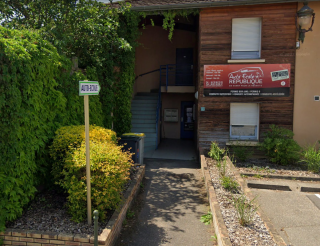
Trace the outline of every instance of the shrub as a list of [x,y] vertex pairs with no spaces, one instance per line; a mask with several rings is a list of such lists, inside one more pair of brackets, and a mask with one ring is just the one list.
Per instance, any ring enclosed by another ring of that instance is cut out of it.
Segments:
[[257,195],[254,199],[247,201],[246,197],[243,195],[242,195],[237,198],[233,198],[233,202],[237,213],[240,225],[245,226],[251,223],[256,211],[258,208],[254,203],[255,199],[256,201]]
[[252,156],[253,152],[253,150],[248,148],[247,146],[233,146],[232,149],[235,155],[239,160],[243,162],[245,161]]
[[235,179],[231,177],[227,176],[222,176],[221,179],[221,184],[223,187],[225,189],[231,192],[236,192],[239,186],[239,185]]
[[[106,214],[106,209],[114,209],[121,199],[121,192],[124,184],[128,180],[131,163],[131,154],[127,152],[122,152],[122,147],[117,146],[117,140],[116,133],[111,130],[96,126],[90,126],[90,154],[91,176],[92,209],[98,209],[103,220]],[[68,194],[68,209],[74,221],[83,221],[86,217],[86,189],[85,130],[85,126],[70,126],[62,127],[56,131],[56,135],[50,148],[50,155],[54,161],[52,171],[55,182],[61,186]]]
[[[66,157],[69,152],[73,152],[76,148],[80,147],[82,142],[85,140],[85,125],[80,125],[78,126],[67,126],[59,128],[56,132],[56,135],[50,148],[50,154],[54,162],[52,168],[52,174],[55,181],[59,181],[62,177],[62,172]],[[97,142],[111,142],[115,144],[117,143],[116,133],[109,129],[106,129],[98,126],[94,126],[90,125],[90,129],[89,133],[90,141]]]
[[311,146],[305,149],[302,154],[302,161],[306,162],[307,166],[308,166],[308,170],[314,172],[314,173],[318,173],[320,170],[320,150],[317,151],[314,144],[314,146]]
[[220,148],[216,142],[212,142],[211,144],[210,151],[208,153],[209,157],[213,158],[215,160],[220,161],[222,158],[224,154],[225,150]]
[[261,143],[260,148],[265,151],[266,155],[270,158],[271,162],[279,164],[286,165],[290,163],[294,163],[298,161],[300,157],[300,147],[294,139],[293,141],[293,136],[294,136],[293,132],[287,129],[283,128],[273,125],[271,125],[270,128],[271,130],[266,133],[264,141]]
[[[129,177],[131,164],[132,162],[130,153],[122,151],[122,147],[116,145],[113,141],[108,142],[90,141],[91,188],[92,204],[92,211],[96,209],[98,210],[102,220],[106,219],[107,209],[115,209],[121,201],[123,188]],[[67,156],[65,159],[63,173],[64,178],[58,182],[64,190],[68,192],[68,201],[67,206],[73,220],[78,222],[83,221],[86,217],[86,190],[86,149],[85,142],[83,142],[79,148],[74,148],[72,152],[68,152]]]

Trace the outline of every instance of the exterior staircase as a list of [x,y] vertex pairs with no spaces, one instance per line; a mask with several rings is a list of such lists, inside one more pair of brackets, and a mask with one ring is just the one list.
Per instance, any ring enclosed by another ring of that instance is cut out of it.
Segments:
[[144,146],[144,152],[155,150],[156,148],[157,135],[156,130],[156,118],[158,98],[158,93],[138,93],[132,101],[131,108],[132,117],[131,122],[132,125],[131,132],[140,133],[145,133]]

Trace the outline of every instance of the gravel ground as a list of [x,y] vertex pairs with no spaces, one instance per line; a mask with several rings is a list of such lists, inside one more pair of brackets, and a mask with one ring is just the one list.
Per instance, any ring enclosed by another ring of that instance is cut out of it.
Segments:
[[307,170],[307,168],[305,165],[297,166],[291,166],[293,165],[285,166],[277,165],[269,162],[269,160],[265,158],[262,158],[258,159],[249,159],[245,162],[239,162],[241,161],[233,162],[238,169],[240,173],[250,173],[266,175],[270,174],[279,175],[297,176],[306,177],[319,177],[320,179],[320,174],[315,174]]
[[[89,226],[86,221],[81,223],[72,222],[70,214],[69,216],[66,209],[67,195],[59,193],[53,190],[37,194],[35,198],[24,211],[22,216],[16,220],[7,224],[7,228],[34,230],[45,232],[52,232],[74,234],[79,234],[83,236],[92,235],[94,234],[94,230],[93,225]],[[101,234],[103,229],[105,228],[112,215],[115,210],[110,210],[107,215],[107,219],[103,222],[99,221],[99,234]],[[127,183],[123,192],[124,193],[131,183],[131,180],[140,168],[139,166],[132,166],[130,173],[130,181]]]
[[[276,244],[273,240],[263,221],[257,213],[254,214],[251,225],[245,226],[241,226],[239,222],[237,212],[233,205],[232,197],[236,198],[243,194],[241,189],[238,194],[233,194],[226,190],[221,186],[220,181],[219,171],[215,163],[215,161],[210,158],[206,158],[214,188],[216,193],[218,202],[227,228],[232,245],[239,246],[247,246],[251,245],[260,246],[276,246]],[[227,170],[225,175],[233,177],[233,173],[229,170]]]

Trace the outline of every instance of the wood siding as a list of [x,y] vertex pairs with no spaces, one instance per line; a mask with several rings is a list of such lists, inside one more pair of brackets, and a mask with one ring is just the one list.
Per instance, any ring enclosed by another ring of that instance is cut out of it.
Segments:
[[[260,107],[260,115],[259,138],[261,140],[263,133],[266,132],[270,124],[274,124],[282,126],[292,130],[293,126],[293,108],[295,64],[295,54],[296,50],[295,45],[296,37],[295,16],[297,9],[297,3],[288,3],[284,4],[276,4],[264,5],[214,8],[202,9],[200,13],[199,28],[199,79],[198,90],[199,94],[198,105],[198,147],[209,147],[211,141],[217,141],[222,147],[229,139],[230,109],[230,103],[235,102],[248,102],[259,103]],[[203,87],[204,65],[225,64],[231,59],[232,18],[247,18],[250,17],[262,17],[261,44],[261,59],[265,59],[265,64],[278,64],[291,63],[291,82],[290,97],[273,98],[267,97],[203,97]],[[205,112],[200,110],[201,107],[205,107]]]

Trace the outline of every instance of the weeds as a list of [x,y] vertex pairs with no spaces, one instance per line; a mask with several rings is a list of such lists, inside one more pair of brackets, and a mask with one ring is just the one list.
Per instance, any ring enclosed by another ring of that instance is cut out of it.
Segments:
[[134,211],[132,211],[128,210],[126,216],[129,220],[130,219],[133,218],[135,214]]
[[234,198],[233,196],[233,201],[235,209],[236,209],[240,225],[245,226],[250,224],[251,223],[256,211],[257,211],[258,207],[254,203],[257,197],[257,195],[254,199],[250,200],[247,201],[246,197],[243,195],[242,195],[237,198]]
[[221,184],[223,187],[225,189],[231,192],[236,192],[238,189],[239,185],[235,179],[231,177],[227,176],[222,176],[221,179]]
[[241,177],[244,178],[248,178],[248,176],[244,174],[240,174]]
[[259,174],[254,174],[253,178],[254,177],[259,179],[263,178],[263,175]]
[[225,150],[220,148],[216,142],[212,142],[211,144],[210,151],[208,153],[209,157],[210,157],[215,160],[218,161],[219,161],[223,158],[225,151]]
[[217,235],[216,234],[213,236],[211,236],[211,240],[213,241],[217,241]]
[[206,225],[207,225],[211,224],[212,220],[213,216],[212,218],[212,214],[210,211],[206,214],[201,216],[201,217],[200,221],[204,223]]
[[242,162],[246,161],[248,158],[252,157],[253,153],[253,150],[248,148],[247,146],[233,146],[232,149],[236,157]]
[[302,154],[302,161],[307,163],[308,169],[308,170],[314,172],[314,173],[318,173],[320,170],[320,150],[317,151],[314,144],[314,146],[311,146],[305,149]]

